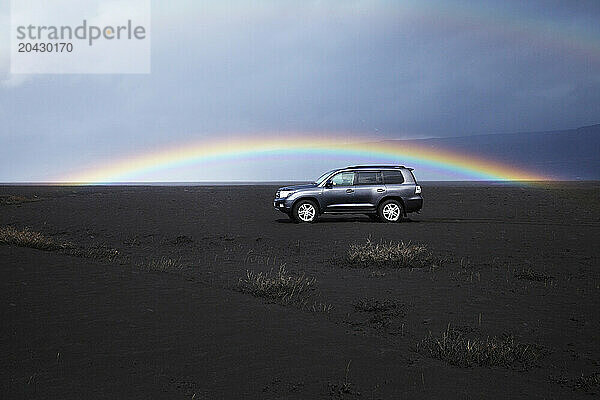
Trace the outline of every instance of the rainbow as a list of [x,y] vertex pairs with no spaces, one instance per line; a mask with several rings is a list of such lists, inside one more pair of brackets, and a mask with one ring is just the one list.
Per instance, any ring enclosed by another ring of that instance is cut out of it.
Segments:
[[328,136],[312,136],[302,135],[291,137],[250,137],[207,140],[192,144],[173,147],[145,154],[132,156],[89,168],[79,173],[59,178],[59,182],[81,184],[101,184],[132,181],[137,177],[161,170],[215,161],[250,158],[262,160],[270,156],[302,157],[311,156],[325,157],[368,158],[382,162],[403,163],[407,165],[433,169],[476,180],[529,181],[542,181],[551,179],[550,177],[488,159],[478,157],[474,155],[455,152],[404,141],[370,142],[348,142],[347,139]]

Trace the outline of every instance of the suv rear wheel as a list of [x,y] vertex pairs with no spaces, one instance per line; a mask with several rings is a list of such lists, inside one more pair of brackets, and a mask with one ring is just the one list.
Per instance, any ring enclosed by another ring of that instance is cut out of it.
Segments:
[[400,222],[404,214],[404,210],[402,206],[398,201],[394,200],[386,200],[380,204],[378,211],[379,216],[382,221],[387,222]]
[[317,206],[313,201],[307,200],[300,200],[294,205],[292,213],[295,221],[302,223],[311,223],[316,221],[318,214],[318,210]]

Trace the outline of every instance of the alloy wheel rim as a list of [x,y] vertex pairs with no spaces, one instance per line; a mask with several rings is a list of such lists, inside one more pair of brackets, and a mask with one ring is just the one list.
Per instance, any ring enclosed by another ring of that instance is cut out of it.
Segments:
[[386,219],[390,221],[397,221],[400,215],[400,209],[398,205],[396,204],[391,203],[386,205],[385,205],[383,209],[383,214]]
[[316,212],[315,208],[310,204],[302,204],[298,209],[298,214],[299,218],[303,221],[308,222],[313,220]]

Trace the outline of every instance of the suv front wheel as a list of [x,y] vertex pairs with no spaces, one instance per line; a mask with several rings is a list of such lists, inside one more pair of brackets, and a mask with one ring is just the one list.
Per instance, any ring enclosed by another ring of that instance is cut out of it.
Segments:
[[386,200],[379,205],[378,214],[381,220],[385,222],[400,222],[404,214],[404,210],[402,205],[398,201],[394,200]]
[[305,223],[311,223],[316,221],[318,216],[318,210],[317,206],[313,201],[307,200],[300,200],[294,205],[293,209],[292,214],[296,222]]

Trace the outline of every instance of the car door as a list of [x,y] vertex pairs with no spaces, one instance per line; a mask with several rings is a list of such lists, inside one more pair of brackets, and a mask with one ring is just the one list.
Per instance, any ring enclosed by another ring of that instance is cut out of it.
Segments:
[[358,171],[356,173],[354,189],[355,189],[354,197],[356,211],[371,211],[375,210],[381,198],[385,195],[386,189],[382,177],[381,172],[377,171]]
[[352,171],[344,171],[336,174],[328,180],[328,183],[324,186],[322,194],[326,212],[342,212],[352,210],[354,202],[354,181],[355,173]]

